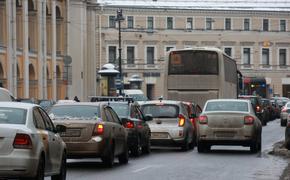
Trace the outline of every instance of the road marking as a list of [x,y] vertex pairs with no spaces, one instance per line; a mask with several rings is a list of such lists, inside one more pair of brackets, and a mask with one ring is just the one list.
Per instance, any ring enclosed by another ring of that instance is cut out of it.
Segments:
[[144,167],[133,171],[133,173],[135,173],[148,169],[154,167],[152,166],[146,166]]

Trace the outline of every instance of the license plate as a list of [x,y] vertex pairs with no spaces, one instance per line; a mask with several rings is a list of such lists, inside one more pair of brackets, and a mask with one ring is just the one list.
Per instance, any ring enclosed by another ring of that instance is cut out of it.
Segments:
[[215,133],[216,137],[234,137],[235,133],[233,132],[217,132]]
[[151,133],[151,138],[155,139],[164,138],[168,138],[168,134],[166,133]]
[[78,137],[82,134],[81,133],[80,129],[67,129],[66,132],[62,132],[60,135],[60,136],[65,137]]

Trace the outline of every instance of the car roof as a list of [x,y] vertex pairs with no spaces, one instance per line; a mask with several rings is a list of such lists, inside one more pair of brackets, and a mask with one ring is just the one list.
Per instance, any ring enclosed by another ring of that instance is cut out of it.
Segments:
[[39,105],[30,103],[18,102],[0,102],[0,107],[11,107],[16,108],[29,109],[35,107],[35,106],[40,107]]
[[174,104],[174,105],[182,103],[181,101],[169,100],[154,100],[150,101],[142,102],[142,105],[153,104],[161,104],[159,103],[168,104]]
[[240,102],[251,102],[249,100],[245,99],[212,99],[207,101],[208,102],[216,102],[225,101]]
[[69,106],[67,105],[72,106],[79,106],[86,105],[99,106],[100,104],[104,104],[104,102],[68,102],[64,103],[58,103],[53,106]]

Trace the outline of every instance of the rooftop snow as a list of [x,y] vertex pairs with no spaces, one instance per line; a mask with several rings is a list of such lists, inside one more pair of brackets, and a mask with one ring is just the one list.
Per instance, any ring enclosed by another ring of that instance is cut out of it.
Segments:
[[161,8],[184,9],[205,9],[238,10],[253,10],[276,11],[290,11],[290,0],[155,0],[157,1],[149,0],[94,0],[99,4],[105,6],[133,7],[152,8]]

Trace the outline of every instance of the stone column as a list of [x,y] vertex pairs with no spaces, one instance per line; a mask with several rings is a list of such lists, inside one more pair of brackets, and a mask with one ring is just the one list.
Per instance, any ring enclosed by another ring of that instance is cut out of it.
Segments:
[[23,80],[24,88],[24,98],[29,98],[29,57],[28,40],[29,36],[28,29],[28,0],[22,0],[22,6],[23,24],[23,51],[24,69],[24,76]]
[[56,70],[56,4],[55,0],[51,0],[51,24],[52,30],[51,28],[52,39],[51,43],[52,47],[52,52],[51,56],[52,62],[52,71],[53,75],[52,80],[52,96],[53,100],[56,100],[57,96],[57,82],[56,77],[57,79]]

